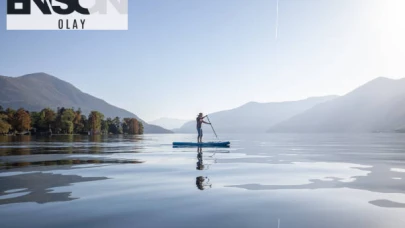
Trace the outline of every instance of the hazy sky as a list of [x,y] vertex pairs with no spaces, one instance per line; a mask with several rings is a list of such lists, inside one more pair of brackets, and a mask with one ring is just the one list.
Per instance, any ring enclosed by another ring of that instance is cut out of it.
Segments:
[[405,78],[405,0],[279,0],[279,22],[278,39],[276,40],[276,0],[129,0],[129,31],[6,31],[6,1],[2,0],[0,4],[0,75],[15,76],[36,72],[46,72],[73,84],[83,91],[133,112],[147,121],[162,117],[193,119],[199,111],[207,113],[236,107],[250,101],[262,102],[296,100],[308,97],[333,94],[342,95],[374,78],[381,76],[396,78]]

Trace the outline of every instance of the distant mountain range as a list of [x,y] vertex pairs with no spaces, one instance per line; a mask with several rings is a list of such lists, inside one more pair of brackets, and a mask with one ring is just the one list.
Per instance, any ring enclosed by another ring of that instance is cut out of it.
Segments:
[[[226,133],[265,133],[269,127],[275,124],[288,119],[317,105],[334,99],[338,96],[326,96],[324,97],[316,97],[298,101],[263,103],[251,102],[231,110],[222,111],[209,114],[209,118],[213,124],[214,127],[217,132]],[[185,133],[196,132],[196,120],[185,123],[180,129],[174,129],[175,132],[180,133]],[[205,129],[209,132],[211,131],[210,127],[206,125]]]
[[267,132],[301,132],[306,133],[311,132],[315,133],[326,132],[405,132],[405,79],[395,80],[381,77],[367,83],[344,96],[332,100],[318,105],[297,115],[271,127]]
[[[263,103],[251,102],[234,109],[208,114],[217,132],[226,133],[260,133],[264,132],[279,133],[354,133],[381,132],[405,132],[405,78],[397,80],[381,77],[368,82],[351,92],[341,97],[335,96],[316,97],[298,101],[285,102]],[[181,128],[173,130],[178,133],[195,133],[196,123],[194,120],[184,124]],[[212,132],[209,126],[203,127],[208,132]]]
[[[351,92],[341,97],[335,96],[315,97],[297,101],[261,103],[251,102],[234,109],[212,113],[208,115],[218,133],[262,133],[266,132],[287,133],[362,132],[405,132],[405,78],[396,80],[380,77],[365,84]],[[136,118],[144,123],[145,133],[172,133],[161,125],[178,133],[195,133],[195,120],[189,121],[163,118],[147,123],[134,114],[81,91],[72,85],[53,76],[43,73],[36,73],[17,77],[0,76],[0,105],[6,108],[9,107],[14,109],[23,108],[32,111],[38,111],[47,107],[54,109],[58,107],[79,108],[86,114],[93,110],[101,111],[106,117]],[[211,131],[210,126],[205,126],[204,130]]]
[[10,107],[14,109],[23,108],[32,111],[39,111],[47,107],[57,110],[57,107],[73,108],[81,108],[82,112],[87,115],[94,110],[99,111],[107,117],[136,118],[144,124],[144,133],[170,133],[172,132],[159,126],[157,126],[148,124],[137,116],[129,111],[116,107],[100,99],[85,93],[81,91],[69,83],[52,76],[45,73],[36,73],[17,77],[12,77],[0,76],[0,105],[6,108]]
[[190,120],[183,120],[179,119],[169,118],[163,117],[165,118],[160,118],[156,120],[147,122],[154,125],[162,126],[160,127],[162,127],[166,129],[174,129],[179,128],[185,123],[189,121]]

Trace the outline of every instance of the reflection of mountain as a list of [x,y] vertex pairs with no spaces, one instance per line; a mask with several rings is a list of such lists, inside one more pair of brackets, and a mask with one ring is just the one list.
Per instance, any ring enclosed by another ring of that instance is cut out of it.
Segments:
[[[73,183],[87,182],[91,181],[106,180],[106,177],[83,177],[75,175],[66,175],[46,173],[30,173],[28,174],[24,174],[12,176],[0,177],[0,205],[18,203],[35,202],[41,204],[53,202],[57,202],[70,201],[78,198],[71,198],[71,192],[59,192],[53,193],[52,188],[67,186]],[[20,191],[8,194],[7,193],[13,190],[16,190],[21,189]]]
[[405,203],[399,203],[388,200],[373,200],[375,201],[370,201],[369,203],[374,205],[376,206],[390,208],[405,208]]

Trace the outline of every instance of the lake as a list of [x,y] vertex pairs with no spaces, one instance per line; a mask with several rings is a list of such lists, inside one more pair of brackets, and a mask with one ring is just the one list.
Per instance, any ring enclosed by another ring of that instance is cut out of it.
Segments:
[[[205,227],[314,228],[360,228],[405,228],[405,134],[264,134],[248,135],[238,134],[220,135],[220,139],[231,141],[231,148],[173,148],[171,142],[176,141],[196,141],[194,134],[174,134],[169,135],[115,136],[97,137],[81,136],[23,137],[0,137],[0,215],[1,227],[141,227]],[[206,135],[204,141],[214,140],[213,135]]]

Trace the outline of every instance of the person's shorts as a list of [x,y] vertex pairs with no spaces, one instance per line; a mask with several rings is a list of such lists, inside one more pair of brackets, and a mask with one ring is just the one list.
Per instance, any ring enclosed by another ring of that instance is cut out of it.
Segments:
[[202,137],[203,135],[203,133],[202,128],[197,128],[198,136],[198,137]]

